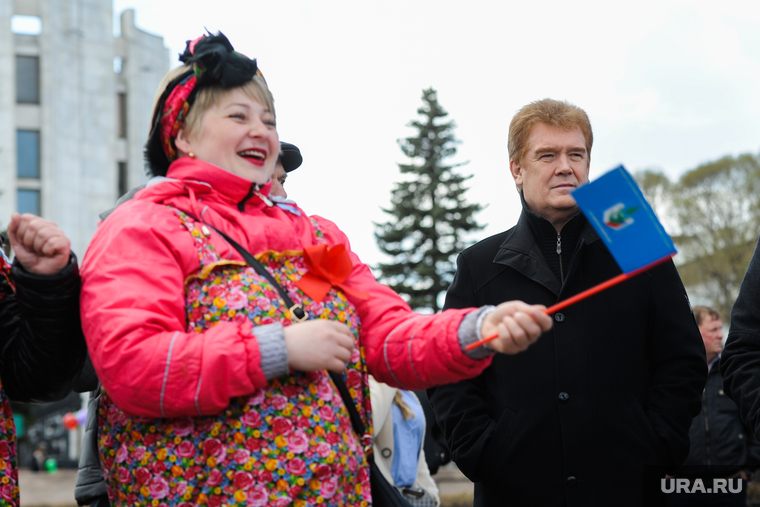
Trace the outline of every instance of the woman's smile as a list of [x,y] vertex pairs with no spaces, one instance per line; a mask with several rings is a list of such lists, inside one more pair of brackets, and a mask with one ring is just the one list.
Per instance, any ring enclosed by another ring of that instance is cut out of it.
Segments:
[[268,108],[252,98],[241,89],[235,88],[224,94],[217,104],[211,107],[202,115],[200,132],[193,136],[187,136],[184,129],[180,129],[175,142],[178,149],[184,156],[192,153],[200,160],[210,163],[255,183],[262,185],[268,182],[274,170],[279,153],[279,142],[274,115]]

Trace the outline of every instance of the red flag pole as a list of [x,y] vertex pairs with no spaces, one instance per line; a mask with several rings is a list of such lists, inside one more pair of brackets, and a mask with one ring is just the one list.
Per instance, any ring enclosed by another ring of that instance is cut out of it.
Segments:
[[[628,273],[624,273],[597,285],[558,303],[546,309],[544,313],[549,315],[586,298],[633,277],[658,265],[672,258],[674,254],[669,255]],[[465,347],[466,352],[498,338],[499,334],[495,334],[473,343]]]

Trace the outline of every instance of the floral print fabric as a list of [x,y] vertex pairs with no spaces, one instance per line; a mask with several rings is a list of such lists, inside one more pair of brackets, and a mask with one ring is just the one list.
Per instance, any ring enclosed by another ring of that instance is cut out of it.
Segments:
[[[15,424],[9,401],[0,381],[0,506],[19,506],[19,495],[17,461],[16,435]],[[15,290],[10,278],[11,265],[0,249],[0,276],[4,276],[11,290]],[[4,293],[0,293],[1,300]]]
[[19,506],[19,495],[17,461],[16,436],[14,419],[11,411],[10,402],[6,394],[0,382],[0,494],[0,506]]
[[[112,502],[119,505],[183,506],[198,505],[296,506],[335,505],[360,506],[371,505],[370,481],[363,446],[353,431],[347,412],[335,387],[325,371],[307,373],[291,371],[290,375],[271,380],[266,389],[260,389],[248,396],[232,399],[224,412],[212,416],[152,419],[127,417],[105,394],[101,399],[100,414],[99,448]],[[278,322],[285,326],[291,325],[289,312],[276,289],[249,267],[238,262],[221,260],[208,240],[211,231],[175,209],[182,225],[192,236],[198,249],[201,271],[187,280],[185,286],[188,329],[200,333],[220,322],[251,320],[255,326]],[[354,308],[341,292],[333,288],[322,301],[316,302],[305,296],[294,284],[306,270],[300,252],[265,252],[257,257],[297,304],[302,304],[310,319],[325,318],[344,322],[358,338],[359,321]],[[344,375],[344,379],[371,434],[370,400],[362,348],[357,346]],[[314,230],[319,242],[321,237],[319,230]]]

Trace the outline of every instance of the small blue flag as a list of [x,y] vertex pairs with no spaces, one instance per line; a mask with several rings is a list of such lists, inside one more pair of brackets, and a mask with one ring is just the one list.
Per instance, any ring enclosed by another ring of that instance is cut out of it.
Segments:
[[665,257],[677,253],[673,242],[660,223],[651,207],[633,178],[621,164],[594,181],[575,190],[572,194],[584,214],[591,223],[608,248],[623,272],[629,273]]

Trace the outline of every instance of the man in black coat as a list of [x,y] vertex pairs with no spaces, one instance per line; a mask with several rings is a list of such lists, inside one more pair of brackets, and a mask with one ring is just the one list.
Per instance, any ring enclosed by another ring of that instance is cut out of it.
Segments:
[[[524,353],[514,356],[498,355],[480,377],[430,390],[438,422],[446,436],[453,461],[475,484],[475,505],[558,506],[642,506],[645,465],[658,465],[662,473],[675,470],[689,452],[688,427],[700,408],[700,396],[707,376],[704,350],[682,283],[672,262],[668,262],[554,314],[555,325]],[[512,299],[549,306],[621,273],[612,256],[581,213],[569,192],[587,181],[593,136],[587,115],[578,107],[548,98],[523,107],[511,121],[509,136],[510,169],[523,201],[523,212],[516,226],[466,249],[458,258],[457,272],[446,297],[445,308],[493,305]]]

